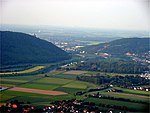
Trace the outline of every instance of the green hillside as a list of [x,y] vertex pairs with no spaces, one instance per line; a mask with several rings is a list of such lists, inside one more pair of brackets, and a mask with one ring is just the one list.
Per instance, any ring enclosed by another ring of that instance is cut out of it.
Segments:
[[0,45],[1,54],[0,56],[1,62],[0,64],[3,65],[23,64],[41,63],[48,63],[61,61],[69,59],[70,57],[66,52],[57,47],[51,43],[44,40],[42,40],[38,38],[37,37],[22,33],[16,32],[4,31],[0,31],[0,39],[1,47]]
[[111,53],[109,54],[115,55],[119,55],[124,54],[128,52],[134,53],[137,54],[141,54],[149,51],[150,50],[149,47],[150,38],[125,38],[116,40],[106,43],[104,43],[96,45],[88,46],[84,48],[81,49],[84,50],[89,53],[104,52]]

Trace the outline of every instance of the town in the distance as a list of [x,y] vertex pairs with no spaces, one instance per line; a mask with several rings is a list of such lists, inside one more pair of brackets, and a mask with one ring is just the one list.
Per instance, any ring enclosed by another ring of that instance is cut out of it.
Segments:
[[0,73],[1,80],[0,85],[0,111],[3,113],[12,113],[16,112],[21,113],[95,113],[148,113],[150,105],[149,97],[150,93],[150,85],[149,87],[150,79],[150,50],[149,46],[150,38],[148,32],[140,31],[135,31],[103,29],[91,29],[62,27],[42,26],[30,26],[8,25],[2,25],[0,32],[0,40],[1,44],[0,49],[1,51],[0,60],[1,58]]

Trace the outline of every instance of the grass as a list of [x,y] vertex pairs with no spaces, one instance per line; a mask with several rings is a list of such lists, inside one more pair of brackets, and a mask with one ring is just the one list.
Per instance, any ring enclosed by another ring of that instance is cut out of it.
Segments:
[[52,72],[49,74],[47,75],[54,75],[61,74],[65,71],[59,70],[54,70],[56,71]]
[[11,74],[9,75],[14,74],[22,74],[34,72],[39,70],[45,68],[45,66],[36,66],[34,67],[29,69],[16,72],[0,72],[0,75],[8,75]]
[[67,71],[63,73],[66,74],[72,74],[75,75],[73,74],[78,75],[83,74],[88,72],[86,71],[74,70],[70,71]]
[[105,96],[108,96],[118,98],[123,98],[132,100],[139,101],[149,102],[149,98],[150,99],[148,96],[144,96],[131,94],[122,93],[112,92],[101,92],[99,93]]
[[[63,100],[67,100],[75,98],[72,94],[65,95],[59,96],[52,96],[39,94],[29,93],[21,92],[6,90],[8,91],[5,91],[0,94],[1,98],[1,99],[0,103],[4,103],[9,102],[13,100],[19,100],[20,102],[22,101],[26,103],[29,102],[31,102],[31,105],[41,106],[50,105],[49,103],[55,101]],[[44,103],[46,104],[43,104]]]
[[56,101],[65,100],[69,100],[75,98],[75,96],[70,94],[67,95],[55,96],[52,97],[51,100],[55,101],[58,100]]
[[67,79],[76,80],[76,77],[79,75],[66,74],[57,74],[59,75],[54,75],[50,77],[61,78]]
[[26,97],[22,96],[18,96],[20,97],[16,97],[15,99],[25,102],[29,102],[28,101],[32,103],[42,102],[46,102],[50,101],[50,97],[46,97],[32,96]]
[[0,83],[0,86],[4,86],[9,87],[16,86],[13,84],[4,84]]
[[[1,78],[0,83],[2,86],[11,86],[14,85],[12,86],[19,85],[17,84],[28,82],[26,80],[22,80],[10,79],[5,79]],[[7,84],[8,85],[6,85],[6,84]]]
[[32,83],[28,83],[28,84],[21,85],[20,87],[27,88],[37,89],[48,90],[52,90],[57,88],[61,86],[57,85],[54,85],[50,84],[52,85],[39,84]]
[[124,88],[117,87],[116,89],[122,90],[124,93],[133,94],[146,96],[150,96],[150,92],[137,90],[133,90]]
[[[45,78],[45,74],[41,74],[29,76],[16,76],[6,77],[2,77],[1,81],[2,81],[1,85],[4,86],[13,86],[17,83],[17,87],[32,88],[36,89],[51,90],[62,91],[68,93],[67,95],[56,96],[52,96],[40,94],[30,93],[21,92],[6,90],[1,92],[0,96],[1,96],[0,102],[6,103],[6,102],[17,99],[20,101],[28,102],[27,101],[31,102],[31,105],[40,106],[44,106],[49,105],[49,103],[54,101],[61,100],[67,100],[75,98],[74,94],[79,91],[85,91],[90,88],[94,88],[99,86],[91,83],[78,81],[76,79],[77,75],[78,76],[86,74],[95,74],[100,72],[89,72],[83,73],[76,71],[66,71],[68,72],[60,71],[55,71],[46,75],[50,76]],[[100,94],[107,96],[118,98],[124,98],[133,100],[138,101],[143,101],[147,102],[149,99],[149,92],[143,91],[138,91],[121,88],[116,87],[116,89],[120,89],[123,90],[123,93],[109,92],[107,92],[101,91]],[[102,99],[89,98],[85,99],[85,97],[81,96],[77,96],[77,99],[82,99],[86,101],[90,101],[99,104],[99,103],[116,105],[121,106],[127,106],[130,108],[134,108],[140,110],[144,108],[146,106],[143,104],[131,102],[119,101],[116,100]],[[26,69],[26,71],[24,70],[26,73],[32,71],[29,68],[28,72]],[[115,74],[110,75],[115,77]],[[35,69],[30,68],[34,70]],[[21,83],[26,83],[24,84]]]
[[42,78],[44,75],[43,76],[35,75],[30,76],[32,75],[28,76],[15,76],[3,77],[1,78],[7,79],[20,80],[30,81],[33,80]]
[[62,87],[58,87],[60,88],[57,88],[54,90],[66,92],[70,94],[73,94],[80,91],[84,91],[84,89],[72,88]]
[[10,99],[16,97],[14,96],[6,95],[0,94],[0,103],[3,102],[4,102]]
[[23,97],[25,96],[16,97],[15,99],[22,101],[26,103],[27,102],[31,102],[32,105],[40,107],[41,105],[41,107],[45,106],[49,106],[51,102],[56,101],[65,100],[69,100],[75,98],[73,95],[64,95],[60,96],[33,96]]
[[91,98],[88,98],[84,100],[87,101],[93,102],[97,104],[101,104],[100,103],[102,104],[111,105],[124,106],[128,106],[126,107],[130,108],[138,110],[142,110],[146,108],[147,106],[148,105],[138,103],[128,102],[114,100],[104,99]]
[[3,81],[12,82],[23,83],[28,81],[25,80],[21,80],[11,79],[7,79],[1,78],[0,81],[3,82]]
[[16,96],[16,97],[19,96],[23,96],[27,97],[34,96],[38,96],[43,97],[44,96],[48,96],[50,95],[37,94],[33,93],[21,92],[15,91],[7,90],[0,93],[3,95]]
[[44,78],[33,82],[40,83],[46,83],[53,84],[57,84],[61,85],[66,84],[72,81],[72,80],[67,79],[55,78],[45,77],[47,78]]
[[82,89],[86,89],[87,87],[87,85],[83,82],[77,81],[73,81],[75,82],[72,82],[63,86],[63,87],[68,88],[73,88]]
[[[11,102],[9,101],[14,100],[20,97],[22,97],[24,101],[25,102],[28,100],[26,99],[34,96],[38,96],[39,97],[38,101],[42,100],[39,98],[42,98],[43,96],[42,94],[36,94],[32,93],[20,92],[7,90],[2,92],[1,91],[0,97],[1,95],[0,101],[1,99],[0,103],[5,102],[9,102],[7,101]],[[44,97],[48,97],[49,96],[45,95],[44,96]],[[29,100],[32,101],[32,99]]]
[[2,81],[1,84],[7,84],[16,86],[17,85],[21,83],[15,82],[8,82],[10,81],[6,82],[8,81]]
[[35,76],[13,76],[9,77],[1,77],[0,82],[1,85],[4,86],[9,86],[7,87],[11,86],[14,86],[22,84],[35,80],[42,78],[43,77]]

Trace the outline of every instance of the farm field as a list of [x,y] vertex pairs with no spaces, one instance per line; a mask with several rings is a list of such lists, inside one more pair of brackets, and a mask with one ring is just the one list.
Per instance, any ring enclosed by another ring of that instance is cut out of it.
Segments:
[[149,90],[147,93],[146,91],[134,90],[124,88],[120,88],[119,87],[115,88],[121,90],[125,93],[130,94],[140,95],[147,96],[149,96],[150,94]]
[[137,103],[130,102],[126,102],[114,100],[102,99],[92,98],[88,98],[84,101],[89,101],[93,102],[97,104],[101,104],[99,103],[103,104],[110,105],[126,106],[131,109],[142,110],[146,108],[147,106],[148,108],[148,105]]
[[72,88],[85,89],[87,88],[87,85],[85,83],[76,81],[71,83],[70,83],[63,86],[65,88]]
[[18,80],[14,79],[16,80],[12,79],[7,79],[1,78],[1,82],[2,81],[6,82],[5,81],[10,82],[14,82],[23,83],[28,81],[25,80]]
[[57,78],[53,78],[47,77],[48,78],[44,78],[33,82],[39,83],[43,83],[52,84],[57,84],[61,85],[66,84],[70,82],[72,82],[72,80],[66,79]]
[[82,99],[81,95],[80,97],[75,97],[73,94],[69,93],[71,94],[60,95],[54,96],[43,94],[45,95],[41,94],[33,93],[25,92],[21,92],[9,90],[6,91],[1,93],[0,97],[1,97],[0,101],[1,105],[3,102],[3,104],[7,102],[9,102],[13,100],[17,100],[25,102],[25,103],[30,102],[32,106],[33,105],[39,107],[41,107],[48,106],[50,102],[64,100],[68,100],[76,98],[78,99]]
[[[75,92],[85,90],[90,87],[98,87],[95,85],[90,83],[77,81],[76,80],[60,78],[57,78],[57,74],[60,74],[60,72],[55,72],[48,74],[48,77],[45,77],[45,74],[41,74],[29,76],[18,76],[4,77],[1,79],[2,83],[0,83],[1,86],[6,86],[22,88],[29,88],[37,90],[57,91],[59,91],[67,93],[66,95],[62,96],[53,96],[53,98],[50,98],[45,94],[39,94],[28,92],[22,92],[18,90],[6,90],[1,92],[1,96],[3,96],[1,102],[7,102],[11,100],[18,99],[25,100],[26,102],[26,98],[30,98],[35,97],[36,101],[36,105],[38,102],[40,107],[40,103],[42,106],[43,104],[40,98],[41,96],[44,97],[49,98],[49,99],[46,100],[48,101],[44,101],[44,104],[48,104],[51,101],[63,99],[70,99],[75,98],[73,95]],[[32,103],[33,103],[33,100],[31,99],[27,99]],[[2,84],[6,82],[8,83],[6,84]],[[5,98],[6,97],[8,98]]]
[[0,102],[4,101],[4,102],[15,97],[16,96],[8,95],[3,95],[1,92],[0,97]]
[[35,83],[27,83],[29,84],[24,84],[19,87],[26,88],[38,89],[47,90],[53,90],[61,86],[58,85],[54,85],[52,84],[50,85],[51,84],[48,85]]
[[83,74],[88,72],[86,71],[81,71],[74,70],[70,71],[64,72],[64,74],[73,74],[78,75]]
[[76,80],[76,77],[81,75],[77,75],[67,74],[62,73],[62,74],[53,75],[50,77],[59,78],[68,79],[72,80]]
[[131,94],[124,93],[112,92],[101,92],[102,95],[113,97],[118,98],[122,98],[134,100],[139,101],[149,102],[149,98],[150,99],[148,96],[144,96]]
[[34,67],[29,69],[16,72],[0,72],[0,75],[5,75],[18,74],[22,74],[34,72],[39,70],[45,68],[45,66],[36,66]]
[[[85,72],[80,71],[79,72],[71,71],[62,71],[56,70],[56,71],[49,73],[45,74],[41,74],[26,76],[18,76],[2,77],[1,80],[0,86],[6,86],[10,87],[19,88],[19,90],[8,90],[2,91],[0,95],[1,99],[0,103],[4,103],[9,102],[16,99],[22,101],[31,103],[31,105],[40,106],[47,106],[51,102],[59,100],[64,100],[75,99],[80,99],[86,102],[86,101],[104,104],[108,104],[107,103],[115,105],[122,105],[120,106],[128,105],[129,108],[131,108],[135,109],[135,106],[137,106],[139,110],[142,110],[145,105],[146,104],[131,102],[127,102],[115,100],[104,99],[100,99],[90,98],[85,96],[87,93],[85,95],[81,95],[75,96],[75,93],[78,92],[86,91],[91,88],[96,88],[101,87],[101,86],[86,82],[76,80],[76,77],[85,74]],[[137,101],[148,102],[149,98],[149,94],[147,91],[146,93],[142,91],[140,93],[136,91],[122,88],[123,92],[124,93],[111,92],[107,92],[104,90],[98,92],[103,95],[118,98],[123,98],[132,100]],[[65,92],[65,95],[57,95],[42,93],[44,94],[35,92],[37,91],[41,92],[45,90],[48,92],[55,91]],[[33,89],[34,93],[30,91],[24,91],[26,90],[31,90],[29,89]],[[21,89],[24,89],[23,93],[20,88]],[[119,90],[119,87],[115,87],[118,88]],[[88,72],[86,72],[86,73],[90,73]],[[95,92],[90,92],[93,93]]]
[[63,92],[57,91],[41,90],[40,88],[40,90],[36,89],[24,88],[15,87],[10,89],[9,90],[21,92],[25,92],[29,93],[27,92],[32,93],[38,94],[51,95],[63,95],[68,94]]

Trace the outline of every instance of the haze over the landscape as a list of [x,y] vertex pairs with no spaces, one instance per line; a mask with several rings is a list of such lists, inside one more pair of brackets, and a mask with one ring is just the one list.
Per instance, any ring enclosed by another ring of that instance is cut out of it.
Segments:
[[142,30],[147,31],[149,26],[149,7],[150,1],[148,0],[1,0],[1,7],[0,14],[1,24],[6,24],[27,25],[43,25],[58,26],[77,27],[92,28],[117,29],[138,30]]
[[1,0],[0,13],[0,88],[0,113],[148,113],[150,110],[150,70],[150,46],[149,48],[150,36],[149,32],[150,24],[150,14],[150,0]]

